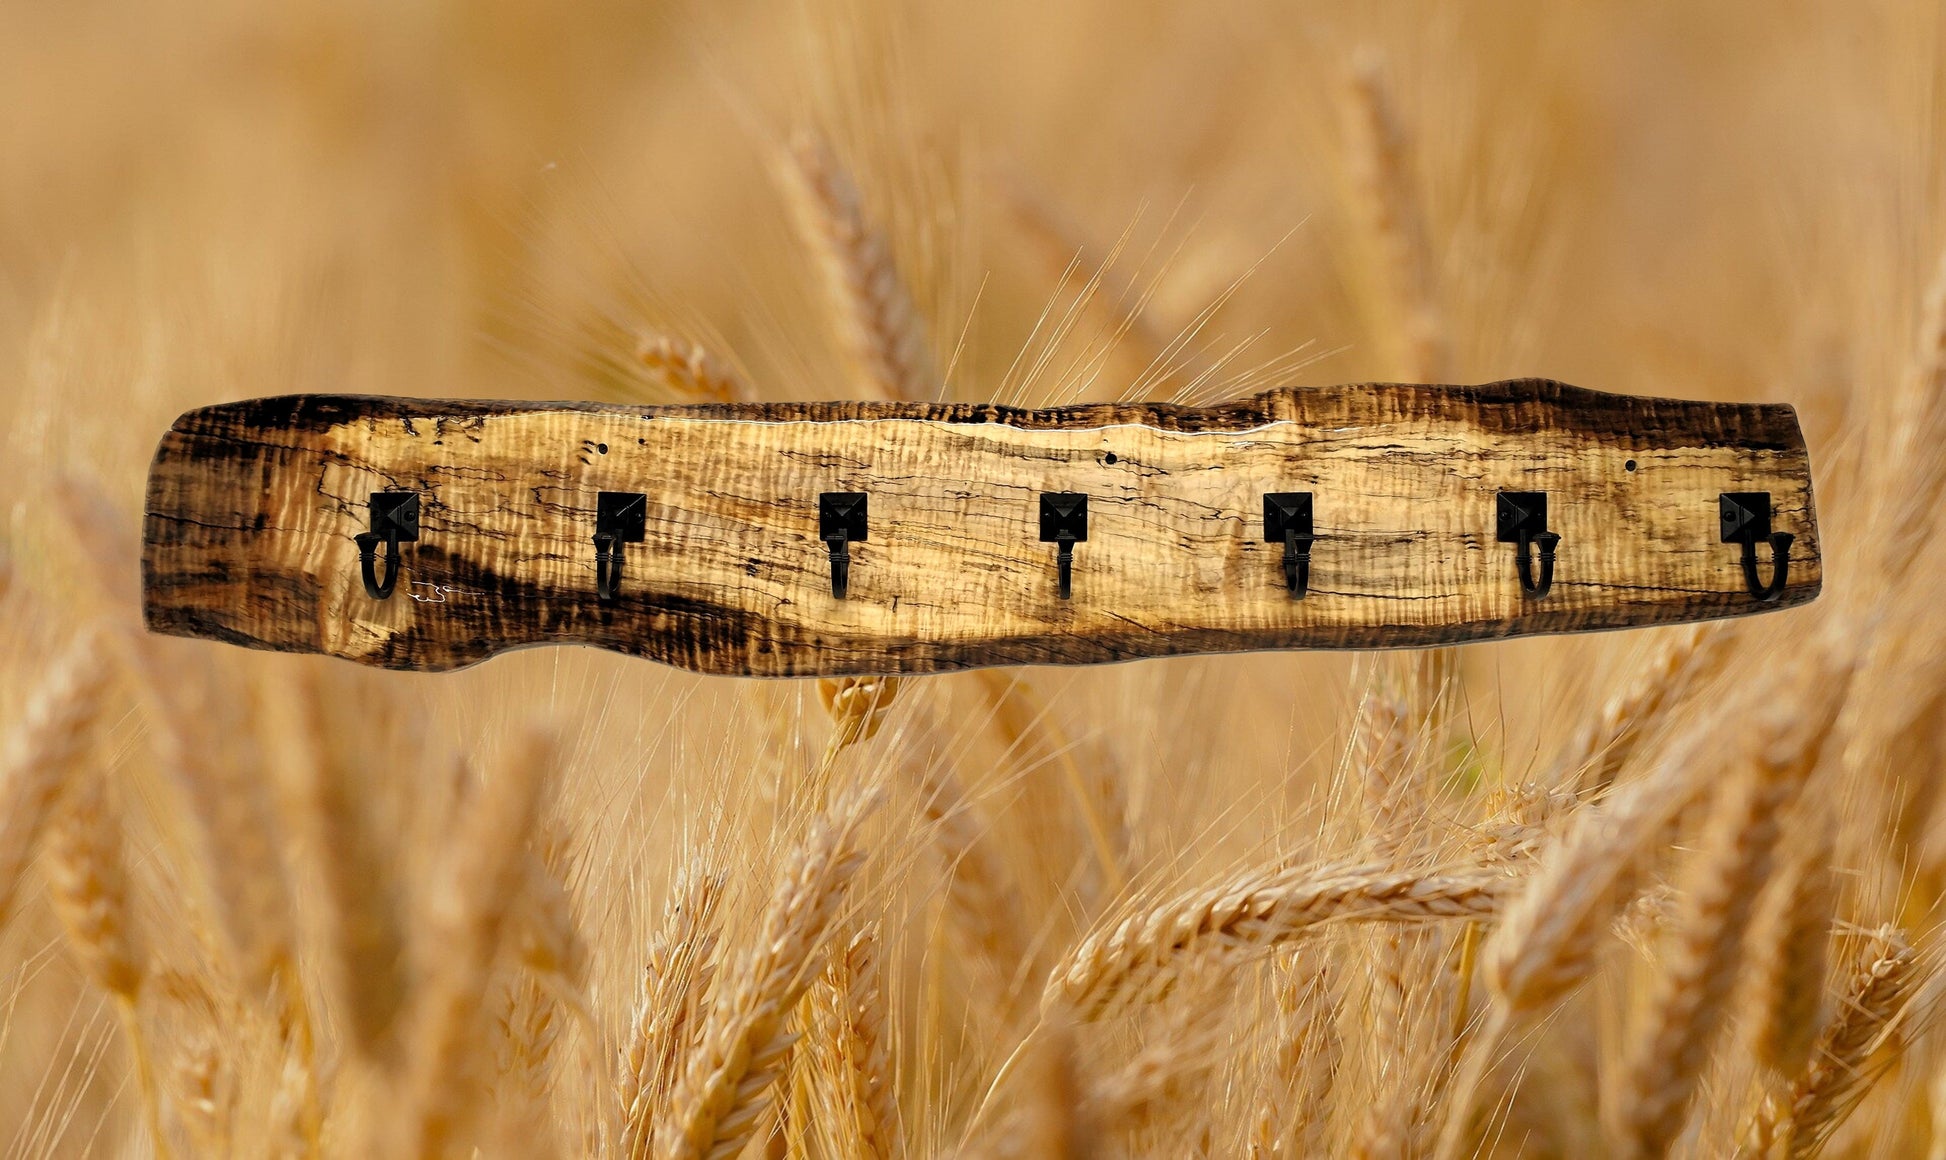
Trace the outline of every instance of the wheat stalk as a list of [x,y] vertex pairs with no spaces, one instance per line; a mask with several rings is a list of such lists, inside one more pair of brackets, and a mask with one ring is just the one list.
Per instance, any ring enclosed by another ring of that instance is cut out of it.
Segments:
[[1017,918],[1024,908],[1013,872],[996,851],[975,804],[945,755],[930,754],[903,760],[918,790],[921,813],[928,824],[933,846],[947,873],[945,908],[949,930],[969,974],[987,991],[986,998],[1004,1022],[1012,1017],[1018,998],[1012,981],[1022,973],[1038,970]]
[[476,1075],[471,1067],[484,1025],[483,997],[528,870],[526,844],[552,773],[556,750],[551,734],[531,727],[516,737],[489,782],[469,798],[454,828],[453,843],[425,919],[425,956],[431,965],[418,996],[403,1083],[402,1113],[397,1120],[406,1153],[423,1157],[446,1155],[456,1149],[470,1124],[477,1100]]
[[110,809],[104,775],[99,771],[75,770],[64,787],[47,833],[48,886],[53,908],[89,977],[113,998],[127,1039],[151,1144],[158,1156],[169,1155],[151,1049],[140,1017],[139,1000],[146,974],[132,928],[119,826]]
[[1857,964],[1832,1017],[1819,1033],[1806,1063],[1786,1090],[1767,1097],[1746,1135],[1749,1150],[1758,1156],[1798,1158],[1814,1155],[1849,1114],[1878,1073],[1870,1059],[1887,1043],[1898,1015],[1912,995],[1921,975],[1919,958],[1898,930],[1883,926],[1866,939],[1857,956]]
[[830,926],[864,857],[855,844],[858,825],[878,803],[877,794],[854,789],[835,796],[829,810],[815,819],[805,839],[787,856],[780,881],[762,920],[757,941],[734,963],[705,1019],[699,1046],[690,1053],[676,1094],[667,1142],[657,1139],[666,1160],[723,1160],[736,1154],[754,1135],[759,1118],[771,1105],[770,1089],[781,1073],[792,1038],[784,1026],[790,1012],[818,972]]
[[1599,711],[1580,729],[1558,763],[1558,785],[1576,781],[1589,792],[1600,793],[1612,783],[1671,709],[1683,703],[1683,697],[1718,671],[1730,653],[1736,634],[1720,624],[1699,624],[1659,630],[1656,646],[1627,682],[1604,701]]
[[1007,750],[1019,765],[1031,769],[1049,764],[1057,765],[1094,848],[1106,892],[1112,896],[1127,888],[1127,875],[1123,865],[1128,845],[1123,813],[1114,797],[1118,771],[1112,768],[1084,771],[1076,757],[1073,745],[1049,714],[1047,706],[1014,674],[996,668],[975,673],[993,713],[994,723]]
[[1717,1027],[1725,1014],[1743,956],[1745,937],[1757,894],[1770,875],[1781,819],[1815,768],[1842,706],[1848,673],[1841,673],[1818,710],[1807,716],[1795,705],[1760,723],[1758,745],[1747,770],[1725,789],[1703,838],[1702,852],[1685,879],[1683,916],[1674,943],[1665,956],[1643,1028],[1630,1053],[1617,1123],[1623,1147],[1642,1157],[1663,1156],[1681,1131]]
[[352,1045],[367,1055],[379,1059],[392,1049],[391,1031],[407,996],[402,920],[372,825],[361,800],[363,789],[336,747],[325,713],[325,692],[309,674],[284,691],[286,754],[293,829],[299,837],[299,853],[309,880],[321,888],[314,893],[324,927],[327,974],[343,1007]]
[[1062,1004],[1085,1018],[1097,1018],[1125,1000],[1153,996],[1168,989],[1175,969],[1195,955],[1210,954],[1232,958],[1261,954],[1330,922],[1411,923],[1491,916],[1511,881],[1500,874],[1462,873],[1445,874],[1358,866],[1267,868],[1242,874],[1214,888],[1194,890],[1146,908],[1084,938],[1055,969],[1043,998],[1043,1009]]
[[779,169],[803,239],[814,254],[823,273],[830,314],[854,365],[857,386],[872,398],[920,400],[934,398],[940,389],[923,323],[894,264],[888,242],[867,217],[861,196],[847,171],[826,142],[807,132],[793,139]]
[[1443,382],[1450,378],[1451,352],[1439,306],[1439,279],[1423,205],[1414,185],[1411,141],[1394,105],[1381,57],[1368,50],[1355,59],[1346,88],[1344,115],[1347,171],[1351,179],[1354,205],[1365,215],[1366,234],[1375,251],[1383,289],[1382,300],[1390,315],[1381,330],[1394,338],[1398,371],[1412,382]]
[[648,334],[640,339],[634,354],[640,365],[680,399],[691,402],[752,402],[757,396],[735,371],[701,344],[664,335]]
[[821,1124],[830,1154],[857,1160],[891,1160],[899,1154],[900,1133],[890,1056],[887,1015],[880,987],[880,948],[875,934],[867,928],[854,934],[842,951],[831,955],[822,980],[810,991],[812,1052],[822,1082],[817,1087]]
[[1791,1075],[1802,1067],[1812,1047],[1825,985],[1829,933],[1836,902],[1828,864],[1832,851],[1829,823],[1817,810],[1799,809],[1802,842],[1786,843],[1784,862],[1763,895],[1750,935],[1750,967],[1744,985],[1751,1056],[1777,1075]]
[[84,632],[52,663],[6,738],[4,753],[0,753],[0,928],[4,927],[41,830],[65,780],[75,774],[98,725],[107,676],[99,639],[93,632]]
[[719,938],[716,915],[724,878],[699,858],[689,862],[672,891],[667,909],[649,951],[640,996],[636,1005],[633,1034],[623,1058],[618,1092],[623,1122],[620,1151],[627,1160],[646,1160],[653,1155],[655,1124],[669,1114],[668,1102],[681,1064],[695,1047],[695,1033],[714,972],[714,953]]

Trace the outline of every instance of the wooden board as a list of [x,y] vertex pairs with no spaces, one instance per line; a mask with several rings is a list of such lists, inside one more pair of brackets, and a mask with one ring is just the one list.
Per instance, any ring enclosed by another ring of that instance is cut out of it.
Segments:
[[[524,645],[578,643],[610,648],[702,672],[775,676],[936,671],[989,665],[1095,663],[1171,654],[1258,649],[1422,646],[1515,635],[1619,628],[1762,612],[1813,600],[1822,582],[1808,458],[1792,408],[1617,397],[1538,379],[1468,387],[1389,385],[1275,390],[1226,406],[1088,405],[1036,411],[981,404],[840,403],[667,406],[290,396],[209,407],[183,415],[161,442],[150,476],[145,527],[144,596],[151,629],[279,650],[315,651],[395,668],[443,671]],[[1717,497],[1725,491],[1771,493],[1775,529],[1795,534],[1786,589],[1774,604],[1747,593],[1736,545],[1720,542]],[[353,537],[369,528],[368,495],[389,488],[422,494],[421,539],[404,545],[396,594],[381,602],[365,594]],[[1554,588],[1542,599],[1522,595],[1511,546],[1494,538],[1497,491],[1547,491],[1550,528],[1561,536]],[[1263,541],[1263,492],[1312,491],[1316,531],[1309,596],[1293,601],[1284,588],[1281,545]],[[626,545],[619,600],[597,601],[593,525],[598,491],[647,494],[646,542]],[[870,539],[852,545],[848,600],[834,599],[817,498],[828,490],[869,494]],[[1087,493],[1090,536],[1074,549],[1072,599],[1057,596],[1054,544],[1039,540],[1040,492]]]

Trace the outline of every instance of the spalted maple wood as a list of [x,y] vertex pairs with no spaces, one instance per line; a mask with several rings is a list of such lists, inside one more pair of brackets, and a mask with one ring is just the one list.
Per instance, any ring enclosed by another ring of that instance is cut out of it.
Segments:
[[[1755,613],[1813,600],[1822,581],[1807,454],[1791,408],[1623,397],[1533,379],[1472,387],[1392,385],[1277,390],[1214,408],[1132,403],[1029,410],[982,404],[796,403],[649,407],[296,395],[209,407],[183,415],[159,445],[149,484],[143,568],[150,628],[265,648],[323,652],[392,668],[442,670],[523,645],[582,642],[709,673],[775,675],[923,672],[999,664],[1104,662],[1169,654],[1273,648],[1420,646],[1522,634],[1607,629]],[[1774,529],[1794,534],[1787,587],[1772,605],[1747,593],[1737,545],[1720,542],[1717,497],[1725,491],[1771,493]],[[354,536],[369,528],[369,494],[390,488],[421,493],[420,539],[403,545],[397,594],[381,602],[364,592]],[[1502,490],[1547,492],[1549,528],[1561,536],[1552,591],[1539,600],[1522,594],[1512,545],[1495,541],[1495,494]],[[646,539],[626,546],[618,600],[598,601],[593,526],[599,491],[647,495]],[[1284,544],[1264,542],[1263,493],[1307,491],[1315,497],[1309,595],[1290,599],[1281,565]],[[851,544],[848,599],[835,599],[817,512],[820,492],[867,493],[870,539]],[[1054,545],[1038,536],[1041,492],[1086,493],[1090,534],[1073,548],[1073,596],[1058,597]]]

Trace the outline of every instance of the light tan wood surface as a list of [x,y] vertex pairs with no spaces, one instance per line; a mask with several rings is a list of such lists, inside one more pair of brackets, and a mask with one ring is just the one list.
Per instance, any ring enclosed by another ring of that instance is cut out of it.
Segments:
[[[782,675],[931,671],[991,664],[1097,662],[1176,653],[1286,647],[1389,647],[1672,622],[1772,610],[1813,599],[1822,583],[1807,454],[1790,408],[1639,399],[1527,380],[1476,387],[1368,386],[1279,390],[1216,409],[1106,404],[1036,412],[965,404],[745,404],[649,407],[296,396],[220,406],[186,414],[162,442],[150,481],[144,580],[151,627],[264,647],[324,652],[397,668],[450,669],[519,645],[578,642],[614,648],[704,672]],[[1727,491],[1772,493],[1774,529],[1794,534],[1788,584],[1774,605],[1746,592],[1737,546],[1719,541],[1718,495]],[[396,595],[379,602],[364,592],[353,537],[367,529],[369,493],[390,488],[422,495],[421,539],[403,545]],[[1495,542],[1496,492],[1546,491],[1550,529],[1561,536],[1553,590],[1536,600],[1516,582],[1513,545]],[[646,542],[626,545],[619,601],[597,601],[593,533],[598,491],[647,495]],[[1280,564],[1284,546],[1263,540],[1263,493],[1312,491],[1316,525],[1308,596],[1291,600]],[[828,490],[869,494],[870,539],[852,545],[848,599],[834,599],[817,498]],[[1089,495],[1089,538],[1075,547],[1072,599],[1057,596],[1054,544],[1039,541],[1039,495],[1052,490]]]

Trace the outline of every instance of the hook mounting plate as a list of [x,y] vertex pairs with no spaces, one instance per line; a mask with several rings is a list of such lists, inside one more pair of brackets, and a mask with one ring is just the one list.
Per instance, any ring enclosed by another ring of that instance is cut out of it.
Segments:
[[420,494],[412,491],[382,491],[370,493],[370,533],[379,540],[399,543],[419,541]]
[[1750,492],[1736,493],[1726,492],[1720,494],[1719,506],[1721,539],[1722,543],[1760,543],[1768,540],[1771,533],[1772,504],[1770,492]]
[[1042,494],[1040,504],[1040,541],[1045,542],[1056,542],[1064,539],[1076,542],[1085,542],[1088,538],[1088,498],[1085,493],[1047,492]]
[[1524,539],[1534,540],[1547,530],[1547,493],[1537,491],[1521,492],[1501,491],[1497,499],[1496,538],[1499,543],[1517,543]]
[[1283,542],[1288,532],[1294,532],[1300,537],[1311,537],[1314,531],[1313,520],[1313,492],[1289,492],[1285,493],[1265,493],[1263,510],[1266,542]]
[[604,491],[597,494],[595,535],[613,537],[613,542],[636,543],[645,540],[647,511],[645,493]]
[[824,492],[819,495],[819,538],[827,543],[837,540],[851,542],[868,540],[868,494],[860,492]]

